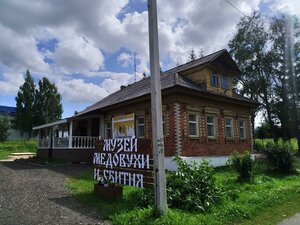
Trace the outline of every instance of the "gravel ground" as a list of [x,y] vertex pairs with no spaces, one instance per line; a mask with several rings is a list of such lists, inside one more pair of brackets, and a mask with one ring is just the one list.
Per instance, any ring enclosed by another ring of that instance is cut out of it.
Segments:
[[88,168],[86,165],[60,165],[56,166],[50,165],[35,165],[24,162],[0,162],[0,225],[61,225],[84,224],[82,225],[93,224],[108,224],[98,215],[96,211],[77,202],[71,195],[70,191],[65,187],[65,183],[67,176],[78,173]]

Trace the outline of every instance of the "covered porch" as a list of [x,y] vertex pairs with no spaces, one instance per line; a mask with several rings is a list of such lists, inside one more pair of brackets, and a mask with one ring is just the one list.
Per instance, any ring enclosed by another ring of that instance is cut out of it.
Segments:
[[39,158],[59,160],[63,160],[69,162],[92,162],[92,157],[95,146],[96,140],[101,139],[103,136],[104,126],[102,116],[99,115],[86,118],[80,118],[73,117],[42,125],[34,127],[33,130],[38,133],[38,146],[37,155]]

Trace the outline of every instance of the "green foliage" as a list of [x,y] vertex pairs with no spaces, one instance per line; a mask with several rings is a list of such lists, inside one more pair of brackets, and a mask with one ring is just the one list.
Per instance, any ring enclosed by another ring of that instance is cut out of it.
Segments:
[[189,58],[188,62],[191,62],[196,60],[197,58],[196,54],[193,48],[192,48],[189,54]]
[[219,202],[220,198],[219,191],[215,184],[214,169],[206,161],[202,161],[200,165],[194,162],[190,164],[178,157],[175,158],[178,169],[174,172],[169,172],[167,175],[167,189],[168,203],[170,207],[183,209],[193,211],[205,211],[210,210],[211,206]]
[[32,140],[28,141],[5,141],[0,143],[0,159],[7,159],[11,153],[30,152],[31,152],[35,153],[37,148],[37,142]]
[[257,140],[257,138],[254,142],[254,146],[253,147],[255,151],[259,152],[263,152],[265,148],[265,146],[263,140]]
[[34,125],[34,120],[33,115],[35,114],[34,111],[35,91],[35,87],[33,79],[30,74],[29,70],[26,71],[26,76],[24,84],[22,86],[21,85],[19,90],[15,99],[16,101],[16,126],[18,129],[22,134],[26,132],[29,136],[29,138],[31,138],[32,128]]
[[127,194],[127,199],[138,206],[139,207],[146,207],[153,206],[155,203],[154,194],[155,196],[154,189],[147,188],[141,189],[138,188],[133,190]]
[[56,87],[54,83],[52,83],[45,77],[43,77],[39,82],[39,87],[37,91],[36,89],[35,96],[35,102],[34,106],[35,112],[35,125],[40,125],[46,123],[52,122],[57,120],[60,119],[63,112],[61,101],[61,96],[58,92]]
[[45,76],[39,82],[38,90],[35,86],[33,78],[31,76],[29,70],[27,70],[24,84],[20,88],[17,95],[16,100],[16,127],[20,130],[21,134],[26,132],[31,139],[32,128],[35,126],[55,121],[60,119],[63,111],[61,101],[61,96],[58,92],[55,84],[50,82]]
[[0,116],[0,142],[2,142],[4,141],[8,138],[9,134],[10,122],[7,116]]
[[[237,182],[235,178],[236,172],[229,167],[223,167],[215,170],[216,183],[223,188],[222,203],[216,206],[211,208],[209,212],[201,213],[197,212],[193,213],[188,210],[184,210],[169,208],[167,216],[157,217],[153,206],[139,207],[135,201],[135,194],[143,190],[126,186],[123,187],[123,201],[105,201],[94,194],[93,191],[92,170],[90,170],[82,176],[73,177],[68,180],[67,185],[72,191],[75,197],[81,202],[97,208],[105,219],[111,220],[113,224],[123,225],[127,224],[142,225],[195,225],[208,224],[212,225],[233,224],[245,225],[256,224],[264,224],[268,225],[277,224],[287,217],[299,212],[300,198],[300,176],[291,175],[289,176],[279,176],[272,173],[266,173],[266,167],[265,163],[260,163],[253,169],[256,175],[252,183],[243,183]],[[298,163],[296,168],[300,168],[300,163]]]
[[266,146],[264,152],[267,156],[270,168],[278,171],[284,173],[289,173],[294,171],[295,152],[292,145],[291,144],[287,142],[277,143],[273,143],[269,142]]
[[[234,83],[241,87],[240,93],[251,98],[261,103],[260,108],[264,108],[267,125],[258,131],[259,138],[273,137],[276,141],[281,136],[285,141],[297,135],[297,130],[296,130],[299,111],[297,109],[297,99],[299,96],[299,80],[294,76],[300,72],[300,55],[297,53],[300,51],[299,32],[292,32],[292,30],[297,30],[299,26],[298,18],[280,15],[270,18],[265,17],[255,11],[251,16],[242,17],[237,26],[237,32],[229,43],[230,52],[234,58],[242,72],[237,78]],[[279,121],[281,125],[279,130],[277,122]]]
[[244,153],[239,153],[236,151],[235,151],[230,155],[229,162],[231,164],[232,164],[238,174],[238,180],[243,181],[251,181],[253,178],[253,162],[254,162],[251,157],[251,155],[249,151],[247,151]]
[[264,123],[262,124],[254,130],[254,134],[255,138],[261,139],[272,138],[272,132],[270,126],[268,125],[270,124]]

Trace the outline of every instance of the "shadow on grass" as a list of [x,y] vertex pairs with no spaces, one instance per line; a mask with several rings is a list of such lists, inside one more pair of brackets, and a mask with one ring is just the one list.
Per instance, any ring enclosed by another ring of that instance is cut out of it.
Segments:
[[89,193],[85,193],[73,194],[73,197],[80,202],[80,203],[85,204],[97,209],[97,211],[99,211],[101,216],[106,219],[112,219],[113,216],[117,213],[119,213],[133,210],[133,209],[138,206],[132,201],[125,198],[118,200],[106,200],[97,195],[93,192],[87,192]]
[[[89,204],[83,206],[82,204],[78,203],[74,197],[72,196],[68,196],[66,197],[54,198],[50,198],[48,199],[58,205],[62,206],[78,213],[86,217],[96,221],[97,220],[103,220],[103,216],[96,211],[93,207],[89,207]],[[83,197],[82,195],[81,197]]]

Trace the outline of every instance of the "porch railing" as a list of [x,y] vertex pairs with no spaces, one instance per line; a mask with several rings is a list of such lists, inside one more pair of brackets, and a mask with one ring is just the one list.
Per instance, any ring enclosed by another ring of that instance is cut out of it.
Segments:
[[96,141],[98,138],[99,137],[82,136],[73,136],[72,139],[72,148],[94,148],[95,146]]
[[[73,136],[72,139],[71,145],[70,147],[69,137],[58,138],[54,138],[53,143],[53,148],[60,149],[64,148],[77,149],[90,149],[95,148],[95,144],[97,139],[99,139],[98,137],[82,136]],[[38,148],[50,148],[51,145],[50,140],[49,138],[42,138],[38,140]]]
[[61,138],[54,138],[53,145],[54,148],[69,148],[69,137],[65,137]]
[[50,139],[48,138],[40,138],[38,141],[38,147],[41,148],[50,148]]

